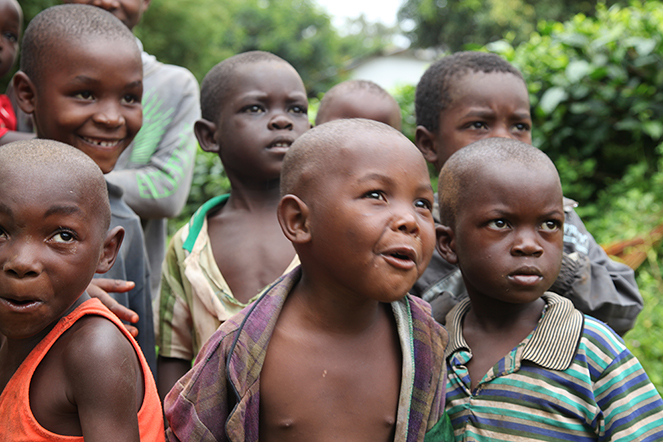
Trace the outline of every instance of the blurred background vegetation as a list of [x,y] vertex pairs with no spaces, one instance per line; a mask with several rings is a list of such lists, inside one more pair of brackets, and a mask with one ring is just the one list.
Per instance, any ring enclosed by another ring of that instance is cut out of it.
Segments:
[[[312,115],[323,92],[347,77],[347,69],[353,61],[389,48],[394,34],[404,33],[413,48],[433,48],[441,54],[466,49],[490,51],[502,55],[522,71],[529,88],[532,106],[534,143],[552,157],[558,167],[566,195],[580,202],[578,211],[597,240],[636,268],[636,276],[646,304],[635,328],[624,337],[627,344],[643,364],[659,391],[663,394],[663,315],[661,266],[663,230],[655,228],[663,223],[663,5],[660,1],[494,0],[404,0],[399,15],[399,26],[392,28],[358,18],[341,31],[334,27],[329,16],[312,0],[154,0],[135,32],[147,50],[162,61],[188,67],[199,80],[219,61],[238,52],[257,49],[274,52],[291,62],[300,73],[310,94]],[[204,200],[228,190],[228,183],[217,157],[199,152],[192,189],[185,212],[171,224],[173,229],[186,220]],[[402,108],[405,135],[414,136],[414,85],[404,85],[392,91]],[[27,22],[39,11],[58,2],[54,0],[20,0]]]

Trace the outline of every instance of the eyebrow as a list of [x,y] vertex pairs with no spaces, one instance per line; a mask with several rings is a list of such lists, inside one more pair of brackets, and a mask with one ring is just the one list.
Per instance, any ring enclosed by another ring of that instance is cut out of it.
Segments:
[[[98,85],[103,83],[101,80],[83,75],[77,75],[70,83],[74,84],[78,83],[88,85]],[[124,88],[133,88],[138,87],[142,85],[142,80],[136,80],[125,85]]]
[[52,206],[44,213],[44,219],[52,215],[69,215],[77,213],[82,213],[82,210],[78,206],[74,205],[60,205],[56,206]]
[[[387,175],[379,173],[372,173],[362,177],[358,179],[358,182],[361,183],[369,181],[382,181],[388,184],[393,184],[398,182]],[[427,182],[426,184],[422,184],[418,186],[417,191],[421,191],[428,190],[433,191],[432,185]]]

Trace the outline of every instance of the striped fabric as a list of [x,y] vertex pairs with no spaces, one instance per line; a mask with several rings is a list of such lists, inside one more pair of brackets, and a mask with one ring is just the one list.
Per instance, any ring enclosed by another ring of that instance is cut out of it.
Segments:
[[487,373],[474,391],[470,391],[470,380],[466,365],[472,355],[462,335],[462,321],[470,306],[469,299],[458,305],[451,313],[447,322],[451,340],[446,352],[448,376],[446,409],[451,418],[456,441],[663,441],[663,402],[638,361],[625,346],[622,340],[603,323],[576,310],[570,301],[550,292],[542,295],[547,305],[536,329]]

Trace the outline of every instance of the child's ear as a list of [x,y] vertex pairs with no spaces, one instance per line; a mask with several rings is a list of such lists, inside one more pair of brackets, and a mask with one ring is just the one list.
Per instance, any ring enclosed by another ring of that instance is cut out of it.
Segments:
[[215,139],[216,129],[216,124],[213,123],[205,119],[199,119],[194,124],[194,133],[202,149],[207,152],[219,153],[219,146]]
[[108,232],[104,241],[102,253],[100,257],[96,273],[106,273],[111,269],[119,252],[120,247],[124,237],[125,232],[123,227],[117,226]]
[[36,89],[30,78],[22,71],[18,71],[13,78],[13,86],[18,104],[22,111],[28,114],[33,114],[35,107]]
[[289,193],[280,200],[277,210],[278,221],[285,236],[294,244],[302,244],[308,242],[311,238],[308,220],[309,212],[308,206],[298,197]]
[[436,225],[437,246],[436,247],[441,256],[448,262],[452,264],[458,264],[458,259],[455,250],[455,242],[454,233],[452,228],[444,225]]
[[438,157],[435,134],[433,133],[423,126],[419,125],[416,129],[415,134],[415,144],[428,162],[435,165],[438,161]]

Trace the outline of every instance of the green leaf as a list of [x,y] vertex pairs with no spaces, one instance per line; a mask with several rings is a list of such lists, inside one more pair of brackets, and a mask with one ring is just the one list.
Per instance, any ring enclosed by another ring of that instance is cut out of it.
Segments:
[[560,87],[554,87],[547,90],[543,95],[539,103],[539,108],[546,114],[551,114],[557,107],[561,102],[567,99],[568,95],[564,89]]

